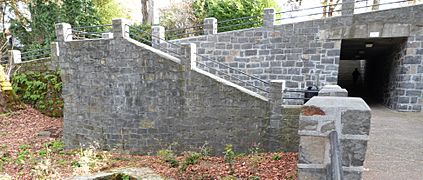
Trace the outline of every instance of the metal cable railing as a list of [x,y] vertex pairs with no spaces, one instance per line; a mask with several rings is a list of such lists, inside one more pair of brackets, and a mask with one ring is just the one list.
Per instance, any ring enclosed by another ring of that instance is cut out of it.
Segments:
[[[283,11],[275,13],[278,18],[275,19],[276,22],[284,20],[292,19],[293,20],[297,19],[301,21],[305,19],[300,19],[298,18],[306,17],[310,17],[318,15],[322,15],[324,17],[331,17],[336,16],[341,14],[337,14],[337,13],[342,11],[342,5],[345,4],[350,4],[355,2],[351,2],[349,3],[340,3],[324,5],[298,9],[295,9],[287,11]],[[320,10],[321,8],[322,12],[315,12],[316,10]],[[288,15],[288,18],[283,16]],[[292,13],[298,13],[293,15]],[[359,0],[362,1],[366,1],[364,0]],[[306,12],[309,11],[311,12]]]
[[166,39],[170,40],[175,39],[185,38],[187,37],[203,35],[204,33],[204,24],[200,25],[183,28],[180,28],[168,30],[166,32]]
[[[164,42],[164,43],[154,43],[152,39],[151,37],[153,37],[151,30],[144,30],[140,28],[131,26],[129,26],[129,32],[127,32],[131,38],[140,42],[147,45],[152,46],[153,42],[156,47],[155,47],[165,52],[177,57],[182,57],[182,53],[177,51],[181,49],[181,46],[164,40],[164,39],[154,36],[156,38]],[[171,48],[168,47],[171,46]]]
[[78,40],[92,39],[96,39],[103,38],[103,33],[111,33],[112,31],[112,25],[110,24],[106,25],[88,26],[77,27],[71,28],[72,34],[73,39]]
[[238,18],[230,19],[219,21],[220,20],[217,21],[218,27],[218,32],[221,32],[235,30],[255,27],[262,26],[263,22],[263,14],[259,14],[261,15],[242,17]]
[[[258,93],[267,97],[269,84],[268,82],[261,79],[252,75],[250,75],[238,69],[233,68],[225,64],[205,56],[196,53],[197,59],[196,63],[199,68],[223,78],[246,88],[254,92]],[[169,42],[164,39],[150,34],[150,36],[163,42],[160,44],[155,43],[154,46],[163,51],[169,53],[178,57],[185,58],[184,52],[181,52],[183,47],[180,45],[175,43]],[[140,38],[139,35],[146,35],[146,32],[142,32],[142,30],[137,28],[133,28],[132,29],[130,25],[129,32],[130,37],[136,37]],[[154,42],[151,40],[146,38],[142,38],[143,41],[149,41],[151,46]]]
[[[385,2],[374,4],[371,3],[369,6],[369,1],[361,0],[357,0],[359,1],[355,1],[356,5],[354,8],[354,13],[362,13],[377,10],[388,9],[393,8],[397,8],[398,6],[393,7],[389,7],[389,5],[393,5],[403,3],[414,3],[416,4],[420,2],[411,2],[408,0],[401,0],[397,1]],[[365,2],[364,6],[359,4],[363,2]],[[355,10],[362,10],[361,12]],[[368,8],[373,8],[369,10]],[[400,5],[399,7],[401,7]]]
[[49,48],[42,48],[44,49],[39,49],[35,50],[27,51],[21,53],[21,60],[24,61],[34,60],[48,58],[51,56],[51,49]]

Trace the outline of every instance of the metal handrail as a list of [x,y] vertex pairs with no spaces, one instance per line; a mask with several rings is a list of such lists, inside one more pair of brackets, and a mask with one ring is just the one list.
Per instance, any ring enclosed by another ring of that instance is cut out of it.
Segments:
[[[100,38],[103,36],[100,34],[104,33],[108,33],[112,32],[112,26],[111,24],[107,24],[105,25],[86,26],[84,26],[69,28],[71,30],[71,34],[77,39],[85,39],[96,38]],[[111,28],[108,30],[103,30],[99,32],[93,31],[88,31],[88,29],[103,28],[106,27]]]
[[277,21],[288,19],[292,19],[302,17],[312,16],[314,15],[327,14],[335,12],[340,12],[343,10],[331,10],[333,11],[323,12],[315,13],[307,14],[296,16],[288,17],[284,18],[280,18],[274,20]]
[[194,26],[184,28],[180,28],[168,30],[165,31],[167,32],[171,32],[183,30],[195,28],[199,27],[203,28],[204,26],[204,24],[200,25]]
[[260,17],[263,17],[263,14],[259,14],[261,15],[251,16],[243,17],[231,19],[221,21],[217,21],[218,25],[220,23],[225,23],[238,20],[249,19]]
[[48,48],[41,48],[43,49],[39,49],[28,51],[22,52],[21,55],[23,55],[31,53],[43,51],[47,50],[51,50]]
[[74,27],[71,29],[85,29],[90,28],[105,27],[111,27],[114,25],[110,24],[105,24],[107,25],[102,25],[88,26],[84,26]]
[[[248,74],[242,71],[231,67],[225,64],[214,60],[205,56],[195,53],[198,57],[201,57],[206,59],[209,61],[217,64],[227,68],[230,70],[237,72],[250,78],[254,80],[258,80],[266,85],[270,84],[268,82],[263,80],[259,78]],[[182,48],[182,46],[178,44],[166,41],[166,40],[157,36],[150,34],[148,34],[152,37],[156,38],[167,43],[168,44],[173,45],[179,48]],[[240,79],[223,72],[220,69],[220,71],[208,66],[207,65],[197,61],[198,64],[203,65],[215,70],[215,71],[226,74],[232,77],[233,78],[235,78],[244,83],[248,84],[248,82],[243,81]],[[141,29],[133,27],[132,28],[130,27],[129,29],[134,29],[138,31],[140,33],[144,34],[147,32],[145,32]],[[259,87],[252,85],[253,87],[257,89],[265,92],[267,93],[269,92]],[[150,40],[144,38],[140,38],[142,39],[149,42],[153,44],[154,43]],[[180,56],[184,56],[179,53],[172,51],[174,53]],[[159,44],[154,44],[162,47],[164,47]],[[127,33],[131,34],[131,30]],[[165,50],[170,51],[169,49],[165,49]]]
[[397,1],[391,2],[381,3],[369,5],[360,7],[354,7],[354,9],[359,9],[371,7],[381,5],[386,5],[399,3],[408,2],[408,0],[403,0],[401,1]]
[[218,25],[218,29],[227,28],[229,28],[238,26],[247,25],[254,24],[263,23],[261,22],[249,22],[245,23],[237,24],[233,25],[223,26],[219,27]]

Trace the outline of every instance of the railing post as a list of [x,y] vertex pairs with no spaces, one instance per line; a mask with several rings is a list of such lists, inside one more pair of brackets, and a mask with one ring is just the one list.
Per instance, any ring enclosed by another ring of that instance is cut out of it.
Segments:
[[113,38],[129,38],[129,27],[130,23],[129,20],[125,19],[113,19],[112,22],[112,26]]
[[272,8],[265,8],[264,10],[263,25],[264,27],[269,28],[273,28],[275,21],[275,10]]
[[21,51],[17,50],[9,50],[8,54],[9,58],[9,63],[14,64],[18,64],[22,62],[21,55]]
[[59,46],[57,42],[52,42],[50,46],[51,50],[51,55],[50,53],[51,59],[51,63],[49,68],[48,66],[49,70],[57,70],[59,67]]
[[185,71],[191,70],[192,69],[196,67],[196,55],[197,51],[196,44],[192,43],[182,43],[181,46],[182,46],[182,50],[185,56],[185,58],[181,58],[181,64],[182,64]]
[[331,96],[344,97],[348,97],[348,91],[346,89],[342,89],[340,86],[336,85],[326,85],[318,92],[318,96]]
[[270,80],[269,100],[271,108],[270,123],[270,127],[279,129],[280,127],[281,122],[282,118],[282,106],[283,90],[285,85],[285,81],[283,80],[272,80],[271,82]]
[[60,44],[61,43],[68,41],[71,41],[73,37],[72,36],[72,28],[70,24],[66,23],[59,23],[57,24],[56,25],[56,32],[57,40]]
[[355,0],[343,0],[342,3],[342,7],[341,12],[342,16],[352,16],[354,14]]
[[204,35],[218,34],[217,33],[217,19],[212,17],[210,18],[205,18],[204,21],[204,27],[203,25]]
[[[328,172],[333,170],[341,177],[342,173],[349,174],[349,179],[362,179],[363,165],[366,156],[367,142],[369,138],[371,111],[369,107],[362,98],[342,97],[316,96],[311,99],[302,107],[302,111],[300,116],[298,133],[300,137],[298,172],[298,180],[313,179],[337,179],[335,178],[327,178]],[[333,143],[330,142],[330,135],[334,130],[337,134],[340,143],[335,142]],[[337,144],[340,147],[330,147]],[[342,167],[336,168],[342,163]],[[339,172],[341,170],[344,172]]]
[[164,43],[165,37],[165,28],[162,26],[152,26],[152,46],[155,47],[159,47],[160,44]]

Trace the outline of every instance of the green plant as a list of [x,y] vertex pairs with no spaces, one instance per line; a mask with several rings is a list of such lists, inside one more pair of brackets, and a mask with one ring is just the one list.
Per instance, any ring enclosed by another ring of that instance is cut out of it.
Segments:
[[134,25],[129,26],[130,32],[129,34],[131,38],[140,42],[151,46],[152,36],[151,38],[152,29],[151,25],[145,24],[134,24]]
[[254,146],[250,148],[249,149],[250,154],[257,154],[263,151],[261,150],[260,145],[261,144],[254,144],[256,145],[252,145]]
[[258,176],[252,176],[248,177],[248,180],[260,180],[260,177]]
[[176,160],[176,156],[173,152],[173,151],[169,149],[164,149],[166,150],[159,150],[157,153],[157,157],[158,155],[161,159],[170,164],[170,167],[177,167],[179,166],[179,162]]
[[280,155],[276,154],[274,155],[273,155],[272,159],[275,160],[281,160],[282,157]]
[[28,145],[24,145],[26,144],[19,146],[19,151],[18,151],[16,163],[19,164],[24,164],[26,160],[30,158],[30,148],[32,148]]
[[[193,8],[195,16],[201,23],[204,19],[208,17],[212,17],[216,18],[219,24],[218,29],[219,32],[229,31],[234,30],[255,27],[258,27],[262,25],[262,19],[261,14],[262,16],[264,8],[274,8],[279,9],[275,0],[195,0],[193,4]],[[219,23],[225,20],[245,17],[249,17],[254,15],[254,17],[247,19],[241,19],[233,21],[223,23]],[[236,24],[243,24],[245,25],[233,26]],[[233,10],[236,9],[236,11]]]
[[24,102],[33,106],[44,114],[54,117],[61,117],[63,114],[63,100],[61,97],[62,83],[60,77],[60,72],[56,71],[47,71],[42,73],[38,72],[33,72],[19,73],[13,76],[12,81],[13,88],[16,93],[21,99]]
[[193,165],[198,163],[198,162],[202,157],[203,156],[199,153],[195,152],[189,152],[187,156],[182,164],[180,168],[181,171],[186,171],[186,169],[187,169],[189,165]]
[[85,149],[81,148],[77,155],[77,162],[72,162],[72,166],[74,169],[74,174],[88,174],[92,172],[97,171],[109,165],[109,160],[111,156],[111,154],[105,151],[97,151],[98,147],[98,144],[94,144],[96,145],[91,145],[87,148]]
[[210,146],[209,148],[208,142],[206,142],[203,144],[204,145],[200,147],[200,154],[203,156],[209,156],[213,154],[213,150]]
[[234,167],[232,166],[234,166],[236,154],[235,153],[233,150],[233,145],[231,144],[227,144],[224,151],[224,158],[225,162],[229,164],[230,172],[230,174],[233,174],[234,172]]

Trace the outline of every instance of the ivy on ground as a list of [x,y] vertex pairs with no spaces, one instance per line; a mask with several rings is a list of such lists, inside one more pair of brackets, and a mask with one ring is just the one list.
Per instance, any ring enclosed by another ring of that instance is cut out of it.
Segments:
[[23,102],[31,105],[38,110],[44,114],[53,117],[63,117],[63,100],[61,96],[62,88],[62,82],[60,76],[60,72],[56,71],[47,71],[45,72],[32,72],[18,73],[14,75],[12,79],[13,89]]

